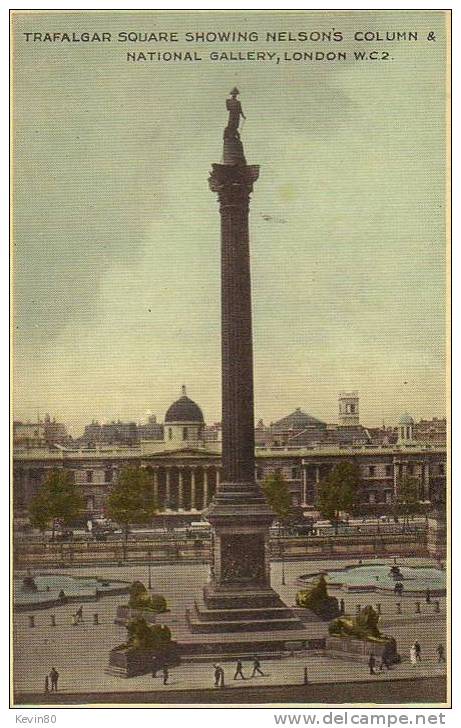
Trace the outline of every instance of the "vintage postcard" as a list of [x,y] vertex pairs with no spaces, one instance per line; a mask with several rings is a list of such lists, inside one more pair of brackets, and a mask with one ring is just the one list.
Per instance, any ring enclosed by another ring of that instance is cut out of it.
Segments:
[[447,273],[449,262],[450,10],[195,11],[11,10],[13,355],[14,377],[12,432],[12,706],[446,706],[450,706],[450,651],[449,480],[447,453]]

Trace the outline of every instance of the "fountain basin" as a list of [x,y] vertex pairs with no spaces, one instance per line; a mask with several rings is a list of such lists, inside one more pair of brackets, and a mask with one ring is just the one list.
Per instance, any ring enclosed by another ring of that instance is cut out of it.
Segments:
[[[298,583],[305,586],[316,580],[321,574],[325,576],[328,586],[337,588],[352,592],[394,592],[396,578],[392,574],[391,565],[382,563],[374,563],[370,564],[353,565],[342,568],[302,575],[298,579]],[[444,570],[435,567],[425,566],[411,566],[399,565],[400,575],[399,581],[404,585],[403,593],[426,597],[428,590],[433,597],[446,595],[446,574]]]
[[[71,602],[85,602],[96,601],[102,596],[124,594],[129,592],[130,582],[91,576],[82,577],[63,574],[41,573],[33,576],[37,589],[33,591],[24,587],[24,580],[20,577],[14,578],[14,606],[16,611],[28,611],[32,609],[43,609]],[[59,597],[64,591],[64,598]]]

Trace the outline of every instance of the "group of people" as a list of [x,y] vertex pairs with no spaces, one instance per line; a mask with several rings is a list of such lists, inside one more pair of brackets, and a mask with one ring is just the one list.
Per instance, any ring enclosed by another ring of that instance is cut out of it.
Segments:
[[[225,674],[223,668],[218,664],[214,664],[214,687],[224,687],[225,681]],[[252,661],[253,669],[250,678],[256,677],[256,675],[265,676],[261,668],[261,663],[258,657],[254,656]],[[246,678],[243,672],[243,664],[242,660],[238,659],[236,665],[236,667],[233,679],[236,680],[239,678],[245,680]]]
[[[416,640],[410,648],[410,661],[412,665],[416,665],[417,663],[422,661],[422,651],[420,643]],[[445,653],[445,649],[444,645],[440,643],[436,649],[436,653],[437,663],[441,664],[446,662]]]
[[385,670],[383,669],[390,670],[391,668],[391,664],[386,653],[383,653],[380,660],[379,666],[377,666],[377,661],[373,653],[370,653],[368,662],[369,670],[371,675],[377,674],[377,671],[381,672]]
[[[379,666],[377,666],[377,660],[374,654],[370,652],[368,663],[369,671],[371,675],[377,674],[385,669],[389,670],[391,666],[385,652],[382,657]],[[410,664],[415,665],[422,661],[422,649],[420,643],[416,640],[412,645],[410,649]],[[443,644],[439,644],[436,649],[437,664],[442,664],[446,662],[445,652],[445,648]]]
[[45,693],[52,692],[58,692],[58,682],[59,674],[54,666],[52,667],[50,673],[45,676],[45,682],[44,691]]

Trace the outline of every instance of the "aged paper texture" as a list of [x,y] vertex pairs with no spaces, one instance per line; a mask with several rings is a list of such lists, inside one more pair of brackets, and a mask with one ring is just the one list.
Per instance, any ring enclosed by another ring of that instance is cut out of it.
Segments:
[[253,706],[448,706],[450,569],[447,553],[447,433],[446,400],[450,15],[448,11],[47,11],[11,12],[12,64],[14,372],[12,517],[14,581],[12,694],[14,706],[148,705]]

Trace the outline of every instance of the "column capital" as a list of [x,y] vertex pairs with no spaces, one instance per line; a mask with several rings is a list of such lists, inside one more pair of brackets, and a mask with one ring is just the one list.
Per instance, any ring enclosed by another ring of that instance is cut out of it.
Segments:
[[232,165],[213,164],[209,179],[209,184],[211,191],[218,193],[219,198],[221,205],[221,211],[227,207],[239,207],[248,202],[249,196],[253,190],[253,186],[259,176],[259,165]]

